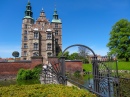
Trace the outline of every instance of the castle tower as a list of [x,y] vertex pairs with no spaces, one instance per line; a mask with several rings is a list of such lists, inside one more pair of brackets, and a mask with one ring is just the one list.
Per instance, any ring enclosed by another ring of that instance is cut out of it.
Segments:
[[34,19],[32,18],[33,14],[31,4],[29,1],[26,7],[25,15],[23,19],[22,26],[22,41],[21,54],[21,59],[24,60],[28,60],[28,57],[27,57],[29,53],[29,42],[28,44],[29,36],[29,31],[31,31],[31,27],[33,24],[34,23]]
[[53,27],[54,33],[55,34],[54,37],[55,35],[54,40],[54,46],[55,44],[54,50],[56,57],[58,54],[62,49],[62,24],[61,19],[58,18],[58,16],[56,8],[55,8],[52,21],[51,23]]
[[61,21],[58,17],[58,15],[56,9],[54,11],[52,22],[49,21],[46,17],[45,13],[43,9],[41,10],[40,15],[36,21],[35,23],[34,20],[32,17],[33,14],[31,10],[32,9],[31,4],[29,1],[26,7],[25,16],[23,19],[22,28],[22,41],[21,56],[21,60],[30,60],[32,56],[41,56],[45,59],[47,59],[49,55],[50,56],[57,56],[58,54],[62,49],[62,25]]

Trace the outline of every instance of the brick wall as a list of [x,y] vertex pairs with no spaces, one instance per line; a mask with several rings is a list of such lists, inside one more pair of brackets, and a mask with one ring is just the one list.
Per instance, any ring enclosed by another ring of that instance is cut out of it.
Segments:
[[66,68],[66,72],[70,72],[81,71],[82,72],[83,71],[82,66],[83,62],[82,64],[82,61],[78,60],[66,60],[65,62]]
[[32,57],[31,61],[24,61],[10,62],[0,62],[0,75],[16,75],[19,69],[23,68],[24,69],[32,69],[36,66],[40,64],[42,64],[42,57]]
[[[82,64],[82,61],[78,60],[65,60],[66,73],[67,72],[72,71],[70,72],[81,71],[82,72],[83,71],[82,66],[83,62]],[[55,64],[60,62],[57,61],[59,61],[57,57],[49,57],[48,60],[51,64]]]

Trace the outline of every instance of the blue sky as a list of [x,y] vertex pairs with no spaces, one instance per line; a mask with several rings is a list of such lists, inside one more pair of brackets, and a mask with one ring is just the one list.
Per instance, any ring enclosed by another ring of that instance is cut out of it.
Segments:
[[[68,46],[74,44],[83,44],[90,47],[92,49],[93,49],[96,54],[102,55],[106,55],[108,51],[108,49],[106,46],[109,40],[109,34],[113,25],[119,20],[122,19],[128,19],[130,22],[130,0],[30,0],[32,6],[33,16],[34,19],[38,18],[41,10],[43,8],[48,19],[52,20],[52,17],[55,6],[55,4],[59,15],[59,18],[63,19],[62,20],[62,25],[63,31],[62,29],[63,34],[62,38],[63,50]],[[0,3],[0,57],[5,58],[7,58],[12,57],[12,53],[13,51],[17,51],[21,52],[21,34],[22,18],[24,17],[24,13],[28,0],[1,0]]]

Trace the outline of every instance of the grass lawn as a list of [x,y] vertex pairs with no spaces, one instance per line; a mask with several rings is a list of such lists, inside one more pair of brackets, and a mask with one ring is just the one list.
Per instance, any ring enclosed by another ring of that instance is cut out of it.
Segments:
[[[130,62],[117,62],[118,70],[130,70]],[[83,65],[83,69],[85,69],[87,71],[92,71],[92,64],[83,64],[82,67]],[[116,62],[112,63],[110,62],[108,62],[104,64],[109,65],[114,71],[116,68]]]

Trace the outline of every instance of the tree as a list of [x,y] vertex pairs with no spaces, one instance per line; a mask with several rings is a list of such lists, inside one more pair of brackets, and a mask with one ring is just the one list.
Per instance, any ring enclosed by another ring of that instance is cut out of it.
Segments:
[[89,53],[89,51],[86,47],[80,46],[79,45],[78,50],[80,59],[82,59],[83,63],[84,63],[88,62],[87,57]]
[[14,56],[16,60],[16,57],[19,57],[19,52],[18,51],[14,51],[12,54],[13,58]]
[[87,55],[88,57],[89,51],[86,47],[80,46],[78,48],[79,56],[84,57],[82,58],[86,58]]
[[[69,58],[69,51],[66,51],[63,55],[67,61]],[[62,56],[62,52],[60,51],[58,55],[58,59],[59,58]]]
[[107,47],[109,47],[109,55],[113,56],[113,55],[117,57],[118,58],[125,58],[127,62],[128,60],[129,62],[130,54],[130,23],[129,21],[125,19],[122,19],[118,21],[112,28],[111,33],[110,31],[110,35],[109,44],[108,42]]
[[79,59],[79,54],[77,53],[72,53],[69,58],[71,60]]

